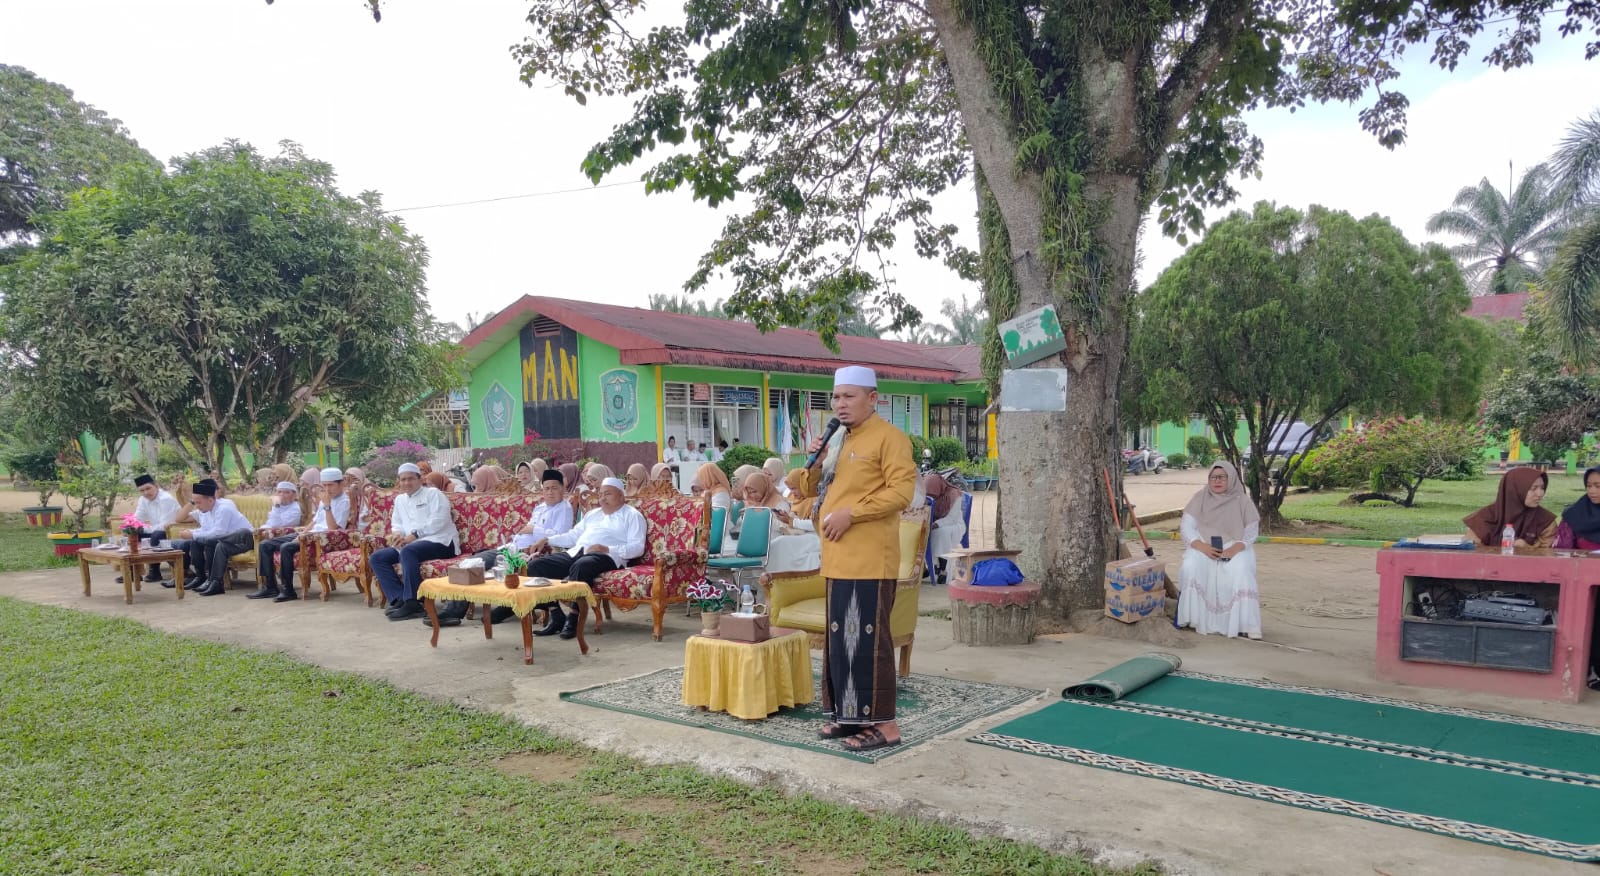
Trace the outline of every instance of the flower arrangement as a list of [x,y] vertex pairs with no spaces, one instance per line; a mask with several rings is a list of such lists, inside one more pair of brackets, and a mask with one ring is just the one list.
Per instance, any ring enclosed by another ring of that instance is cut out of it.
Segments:
[[143,537],[145,523],[132,513],[122,515],[121,526],[121,531],[131,539],[138,539]]
[[730,583],[703,579],[689,586],[685,592],[689,601],[703,612],[722,612],[733,608],[737,605],[738,591]]

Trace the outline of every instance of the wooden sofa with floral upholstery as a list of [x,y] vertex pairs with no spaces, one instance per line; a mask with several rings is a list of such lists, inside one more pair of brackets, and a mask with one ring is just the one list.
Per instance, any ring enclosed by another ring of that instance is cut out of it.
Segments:
[[[323,598],[325,602],[340,581],[353,581],[369,607],[382,602],[375,597],[365,543],[367,537],[381,537],[388,532],[395,495],[392,491],[372,490],[365,499],[366,513],[363,525],[339,531],[309,534],[302,537],[301,555],[312,558]],[[309,587],[305,595],[309,598]]]
[[[423,579],[445,577],[450,567],[478,552],[507,544],[527,523],[540,498],[532,493],[451,493],[447,494],[451,509],[452,518],[458,532],[457,555],[449,558],[425,561],[420,567]],[[393,535],[388,532],[389,514],[384,514],[382,533],[364,538],[365,558],[369,566],[372,552],[390,544]],[[372,595],[380,603],[382,598]]]
[[[651,608],[654,640],[661,642],[666,609],[669,604],[687,602],[687,587],[705,576],[711,515],[709,497],[670,496],[666,497],[641,497],[629,500],[645,517],[647,523],[646,552],[636,564],[601,575],[596,581],[592,591],[608,606],[612,604],[625,612],[646,604]],[[601,632],[603,620],[601,612],[595,612],[595,633]]]
[[[230,556],[229,567],[223,578],[225,589],[231,588],[234,578],[241,572],[248,571],[253,578],[257,572],[260,543],[268,539],[292,533],[296,527],[268,527],[264,525],[270,512],[273,496],[269,494],[241,494],[229,496],[243,516],[252,524],[254,536],[250,550]],[[191,524],[181,524],[170,528],[167,533],[167,539],[175,540],[191,538],[195,527]],[[299,563],[302,583],[310,580],[310,571],[307,560],[302,559]]]

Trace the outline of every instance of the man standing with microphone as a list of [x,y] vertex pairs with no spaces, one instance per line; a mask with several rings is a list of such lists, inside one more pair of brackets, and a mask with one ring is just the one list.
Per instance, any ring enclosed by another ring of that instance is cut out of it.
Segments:
[[[890,620],[900,562],[899,519],[913,496],[916,473],[909,437],[876,414],[876,375],[869,367],[849,366],[836,370],[831,404],[836,417],[825,434],[810,444],[811,456],[801,478],[802,493],[819,495],[815,529],[821,534],[822,572],[826,582],[827,626],[824,643],[823,707],[830,719],[819,732],[820,737],[841,739],[844,746],[857,752],[900,743],[901,739],[895,716],[896,674]],[[830,465],[817,459],[840,424],[847,431]]]

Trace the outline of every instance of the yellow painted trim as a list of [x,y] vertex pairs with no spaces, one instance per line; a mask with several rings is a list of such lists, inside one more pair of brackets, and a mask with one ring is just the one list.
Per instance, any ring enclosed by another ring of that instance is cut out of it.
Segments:
[[1521,443],[1520,430],[1514,429],[1510,431],[1508,447],[1508,461],[1519,461],[1520,457]]
[[772,428],[771,419],[769,378],[770,372],[762,371],[762,384],[760,406],[763,414],[762,419],[762,446],[768,448],[774,447],[771,437]]
[[988,458],[997,460],[998,456],[996,422],[997,418],[997,413],[991,412],[987,416]]
[[925,439],[930,438],[929,415],[929,409],[930,405],[928,396],[925,392],[922,396],[922,406],[923,412],[921,428],[921,436]]
[[657,409],[657,437],[658,451],[657,458],[661,459],[664,454],[665,444],[664,422],[665,418],[664,403],[664,386],[661,365],[654,366]]
[[1326,538],[1302,537],[1271,537],[1271,543],[1280,544],[1313,545],[1324,545],[1329,543]]

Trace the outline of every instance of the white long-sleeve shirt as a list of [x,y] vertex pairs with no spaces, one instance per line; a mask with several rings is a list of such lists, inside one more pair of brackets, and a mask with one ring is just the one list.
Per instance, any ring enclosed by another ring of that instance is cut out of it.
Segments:
[[181,507],[175,498],[167,490],[159,490],[155,500],[150,500],[140,496],[133,514],[149,528],[156,529],[163,529],[170,525],[180,512]]
[[391,531],[397,534],[413,535],[420,540],[426,540],[448,545],[459,545],[459,534],[452,520],[449,502],[445,494],[432,487],[423,486],[411,495],[397,494],[391,518]]
[[192,513],[201,525],[192,533],[192,537],[220,537],[242,530],[253,531],[254,527],[240,511],[232,500],[221,498],[215,500],[212,510],[208,512],[195,509]]
[[292,500],[285,504],[271,504],[265,527],[268,528],[297,527],[300,525],[301,510],[298,502]]
[[348,525],[351,507],[351,500],[348,493],[342,493],[330,502],[326,501],[320,502],[312,516],[310,524],[310,532],[321,532],[328,531],[327,520],[327,511],[331,508],[336,529],[344,529]]
[[647,530],[646,520],[639,511],[631,506],[624,504],[616,511],[609,514],[598,508],[591,511],[568,532],[549,537],[549,544],[576,553],[593,545],[603,545],[608,548],[609,556],[618,568],[625,566],[627,562],[643,555]]
[[535,541],[566,533],[574,527],[572,505],[563,498],[552,505],[541,503],[535,507],[528,522],[531,536]]

